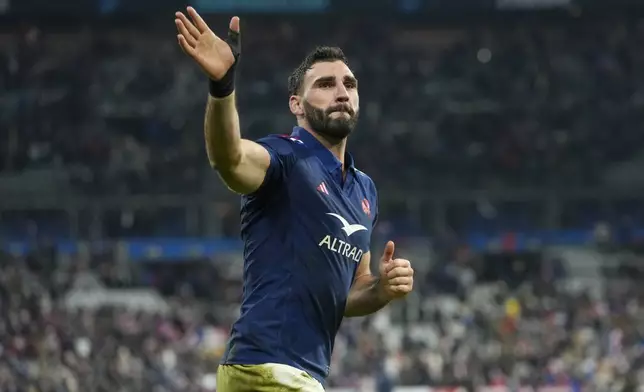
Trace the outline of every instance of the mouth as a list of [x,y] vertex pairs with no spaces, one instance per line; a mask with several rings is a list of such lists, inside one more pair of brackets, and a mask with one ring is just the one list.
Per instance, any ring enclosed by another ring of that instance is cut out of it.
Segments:
[[352,115],[352,111],[350,108],[346,108],[342,107],[344,108],[335,108],[330,111],[329,114],[338,113],[344,113],[350,116]]

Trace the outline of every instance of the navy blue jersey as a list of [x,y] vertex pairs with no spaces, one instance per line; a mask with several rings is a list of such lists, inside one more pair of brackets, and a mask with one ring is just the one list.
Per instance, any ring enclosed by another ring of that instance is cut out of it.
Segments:
[[342,320],[349,291],[362,256],[369,251],[371,233],[377,218],[377,195],[373,180],[356,168],[349,153],[345,158],[346,176],[343,180],[341,162],[311,134],[302,128],[296,127],[291,135],[270,136],[257,141],[270,152],[271,162],[264,183],[255,193],[243,197],[241,210],[242,236],[244,243],[244,278],[241,316],[233,326],[230,340],[223,360],[224,364],[244,364],[279,363],[290,365],[303,370],[322,382],[328,374],[330,359],[335,337]]

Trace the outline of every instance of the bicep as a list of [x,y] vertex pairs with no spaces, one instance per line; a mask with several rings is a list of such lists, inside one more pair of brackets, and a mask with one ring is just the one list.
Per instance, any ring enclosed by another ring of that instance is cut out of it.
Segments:
[[240,194],[249,194],[254,192],[259,189],[264,182],[268,171],[271,165],[271,156],[268,150],[263,146],[250,140],[242,139],[241,144],[241,158],[237,164],[225,170],[218,170],[219,174],[230,190]]

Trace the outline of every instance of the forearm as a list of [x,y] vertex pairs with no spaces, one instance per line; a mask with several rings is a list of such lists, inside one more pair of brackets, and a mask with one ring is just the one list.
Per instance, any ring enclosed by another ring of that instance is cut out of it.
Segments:
[[241,137],[240,133],[239,116],[236,108],[235,99],[235,92],[224,98],[214,98],[209,95],[206,111],[204,130],[206,147],[207,153],[211,166],[220,169],[229,168],[239,163],[242,157]]
[[344,315],[347,317],[356,317],[365,316],[376,312],[386,306],[390,301],[386,296],[379,284],[379,279],[371,275],[367,275],[356,279],[351,288],[347,301]]

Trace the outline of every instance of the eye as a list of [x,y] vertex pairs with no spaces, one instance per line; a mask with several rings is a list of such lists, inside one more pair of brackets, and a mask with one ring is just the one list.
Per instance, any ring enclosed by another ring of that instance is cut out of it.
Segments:
[[319,87],[322,88],[329,88],[333,87],[334,83],[331,81],[322,81],[319,83]]

